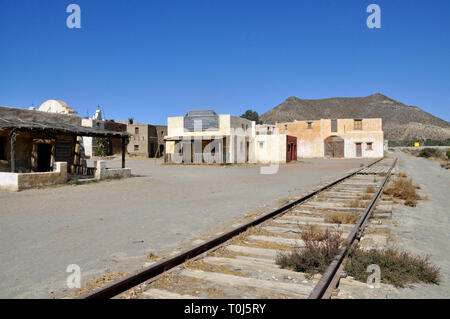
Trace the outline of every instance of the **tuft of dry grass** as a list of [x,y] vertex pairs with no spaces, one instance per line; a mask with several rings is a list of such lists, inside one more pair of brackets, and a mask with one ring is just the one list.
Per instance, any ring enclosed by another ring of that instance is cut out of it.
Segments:
[[370,186],[368,186],[365,191],[365,193],[375,193],[376,191],[376,189],[374,187]]
[[300,234],[304,233],[306,237],[307,235],[311,240],[318,241],[322,241],[326,240],[327,236],[327,229],[322,228],[317,225],[306,225],[308,226],[299,227],[300,229]]
[[368,277],[367,268],[370,264],[375,264],[379,266],[381,270],[381,282],[388,284],[392,284],[397,287],[404,287],[408,284],[422,282],[426,283],[439,284],[440,280],[440,272],[438,268],[430,263],[429,256],[422,257],[414,256],[406,252],[391,248],[384,250],[373,249],[368,251],[357,247],[351,249],[348,255],[345,267],[347,274],[362,282],[366,282]]
[[331,262],[334,257],[338,254],[342,244],[341,231],[327,231],[325,233],[325,238],[321,241],[316,241],[316,234],[312,231],[306,231],[301,233],[301,238],[305,243],[305,248],[295,248],[291,253],[285,253],[279,252],[276,259],[277,264],[284,268],[299,272],[304,272],[308,278],[312,278],[315,274],[323,272]]
[[346,204],[345,207],[358,208],[364,208],[368,205],[366,203],[362,202],[358,199],[354,200],[353,200]]
[[417,186],[413,184],[411,179],[401,178],[395,178],[389,186],[383,190],[383,194],[389,195],[395,198],[404,200],[404,205],[415,207],[418,199],[419,200],[422,198],[416,193]]
[[356,224],[356,223],[359,219],[360,218],[358,214],[351,212],[334,212],[332,213],[327,215],[324,220],[326,223],[345,224]]
[[373,196],[373,195],[368,194],[364,194],[360,196],[357,198],[360,200],[371,200]]

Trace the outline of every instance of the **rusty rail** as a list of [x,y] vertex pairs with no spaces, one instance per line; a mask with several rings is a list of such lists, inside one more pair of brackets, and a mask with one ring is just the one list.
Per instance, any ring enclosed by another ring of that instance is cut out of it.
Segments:
[[397,162],[397,157],[389,170],[383,182],[379,187],[376,193],[362,215],[354,228],[347,238],[344,246],[340,249],[339,254],[335,257],[327,268],[309,296],[308,299],[321,299],[325,296],[328,298],[331,294],[329,290],[333,288],[333,283],[337,283],[340,275],[339,269],[349,249],[357,238],[359,239],[374,209],[383,189],[389,180],[391,175],[391,173]]
[[209,240],[192,248],[186,250],[164,260],[158,262],[138,272],[131,274],[105,286],[82,295],[77,299],[104,299],[113,297],[141,283],[151,279],[183,263],[188,260],[200,255],[205,252],[222,244],[233,237],[245,231],[249,228],[257,225],[267,220],[275,217],[287,211],[293,207],[311,198],[317,194],[355,175],[363,169],[371,166],[382,160],[382,157],[365,166],[332,182],[331,183],[300,198],[280,208],[266,214],[241,226]]

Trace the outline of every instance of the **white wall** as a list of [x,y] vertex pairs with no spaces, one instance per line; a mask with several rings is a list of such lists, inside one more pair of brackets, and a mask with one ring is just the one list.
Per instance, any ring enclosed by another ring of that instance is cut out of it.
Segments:
[[[352,137],[351,134],[347,134],[344,140],[344,148],[345,158],[356,158],[356,143],[362,143],[361,149],[362,149],[362,157],[369,158],[379,158],[384,156],[383,145],[383,133],[374,133],[370,136],[364,137],[359,136],[355,137]],[[372,141],[372,150],[367,150],[367,143]]]
[[259,135],[255,136],[254,150],[255,158],[256,162],[261,163],[266,163],[270,162],[275,163],[286,163],[286,135],[280,135]]

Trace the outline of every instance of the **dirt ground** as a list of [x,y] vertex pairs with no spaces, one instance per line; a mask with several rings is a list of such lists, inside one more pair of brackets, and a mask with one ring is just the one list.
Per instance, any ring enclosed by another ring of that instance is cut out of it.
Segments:
[[[279,205],[287,199],[308,191],[314,186],[333,179],[370,161],[362,159],[344,160],[309,159],[296,163],[282,165],[278,173],[273,175],[261,175],[258,166],[196,166],[162,165],[159,160],[127,160],[127,165],[136,177],[115,181],[23,191],[18,193],[0,192],[0,298],[44,298],[61,297],[71,292],[66,288],[67,266],[75,263],[81,267],[82,285],[91,278],[98,276],[107,270],[125,272],[142,267],[150,253],[158,256],[211,234],[211,230],[219,224],[224,225],[248,213],[263,211]],[[120,166],[120,161],[110,161],[108,167]]]
[[[406,299],[450,298],[450,200],[450,170],[443,169],[438,162],[412,156],[398,150],[388,155],[398,157],[399,161],[396,170],[407,174],[408,178],[412,178],[414,184],[420,186],[418,193],[422,196],[427,196],[429,200],[419,200],[416,207],[410,207],[399,204],[393,206],[392,216],[393,226],[391,235],[393,240],[390,245],[406,251],[414,255],[424,256],[429,255],[432,263],[440,268],[441,280],[440,285],[424,284],[415,284],[405,288],[396,288],[390,285],[383,285],[379,288],[346,287],[341,289],[346,293],[355,298],[382,298],[395,299],[399,298]],[[383,276],[383,268],[380,275]]]
[[418,255],[430,255],[430,260],[439,267],[442,276],[440,285],[414,285],[407,289],[400,289],[391,297],[400,298],[450,298],[450,179],[450,171],[441,168],[439,163],[408,155],[397,150],[395,154],[399,159],[399,171],[404,172],[413,179],[413,182],[422,188],[418,191],[422,196],[428,196],[428,200],[418,201],[417,207],[408,207],[395,204],[393,214],[394,230],[393,234],[396,246]]

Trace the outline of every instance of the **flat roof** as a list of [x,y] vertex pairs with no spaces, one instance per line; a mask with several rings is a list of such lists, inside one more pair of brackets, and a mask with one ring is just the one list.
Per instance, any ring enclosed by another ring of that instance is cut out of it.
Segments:
[[45,123],[21,120],[19,119],[11,120],[13,119],[8,119],[0,118],[0,129],[9,130],[13,130],[35,132],[43,131],[52,132],[57,134],[72,135],[82,136],[101,137],[126,137],[130,135],[129,133],[121,131],[116,131],[100,130],[95,128],[87,127],[65,123]]

